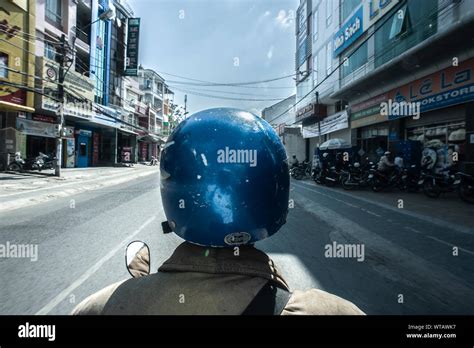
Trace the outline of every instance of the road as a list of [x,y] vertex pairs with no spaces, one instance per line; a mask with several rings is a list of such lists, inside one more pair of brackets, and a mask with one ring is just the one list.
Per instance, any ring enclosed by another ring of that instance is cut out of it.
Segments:
[[[474,233],[472,229],[474,218],[468,214],[451,218],[443,216],[444,211],[401,209],[395,204],[387,204],[387,196],[361,192],[352,192],[318,186],[309,181],[292,182],[291,196],[292,202],[287,224],[275,236],[258,243],[257,247],[270,254],[282,271],[292,289],[320,288],[351,300],[368,314],[474,314]],[[109,284],[130,277],[125,269],[124,250],[129,241],[139,239],[148,242],[152,253],[152,269],[156,269],[182,241],[178,236],[161,233],[161,222],[165,220],[160,201],[158,174],[153,174],[127,183],[89,191],[4,213],[0,222],[0,243],[38,244],[38,261],[16,258],[0,258],[1,275],[0,314],[67,314],[85,297]],[[332,243],[363,246],[363,257],[328,257],[326,250]]]

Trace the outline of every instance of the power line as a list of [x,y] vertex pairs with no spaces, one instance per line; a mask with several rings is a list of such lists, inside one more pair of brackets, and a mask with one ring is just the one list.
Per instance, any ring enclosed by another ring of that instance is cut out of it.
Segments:
[[216,99],[230,100],[243,101],[272,101],[283,100],[280,98],[258,99],[242,98],[236,98],[220,96],[212,95],[201,93],[179,88],[178,87],[174,87],[176,90],[193,95],[204,97],[206,97]]

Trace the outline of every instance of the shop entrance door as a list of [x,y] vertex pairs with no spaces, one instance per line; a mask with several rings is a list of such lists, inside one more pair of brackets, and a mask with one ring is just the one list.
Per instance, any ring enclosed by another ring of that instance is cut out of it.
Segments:
[[89,157],[89,138],[85,136],[80,135],[78,136],[77,151],[77,167],[81,168],[86,167],[88,167]]

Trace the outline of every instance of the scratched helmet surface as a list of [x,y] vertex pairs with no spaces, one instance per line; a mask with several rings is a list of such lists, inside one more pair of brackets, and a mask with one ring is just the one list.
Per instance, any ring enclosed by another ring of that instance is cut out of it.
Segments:
[[273,235],[285,224],[288,211],[289,187],[288,159],[284,147],[275,131],[265,120],[251,113],[242,110],[229,108],[216,108],[197,112],[179,124],[169,137],[161,153],[160,170],[160,181],[162,201],[168,224],[177,235],[190,242],[205,246],[228,247],[253,243]]

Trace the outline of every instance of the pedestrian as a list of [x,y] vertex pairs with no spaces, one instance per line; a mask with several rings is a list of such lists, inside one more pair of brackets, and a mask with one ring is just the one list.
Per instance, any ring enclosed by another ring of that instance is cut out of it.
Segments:
[[[161,157],[161,197],[167,221],[163,225],[166,232],[172,231],[185,240],[159,269],[157,273],[116,283],[87,298],[76,307],[72,314],[275,314],[298,314],[359,315],[364,314],[356,305],[340,297],[319,289],[291,292],[285,279],[269,256],[254,245],[260,241],[275,234],[286,222],[288,211],[290,179],[285,149],[278,136],[267,122],[250,113],[234,109],[221,108],[198,112],[181,123],[169,138]],[[245,162],[245,156],[238,162],[235,157],[226,158],[223,154],[236,149],[242,150],[242,139],[253,139],[248,145],[257,157],[256,165],[252,167],[252,160]]]

